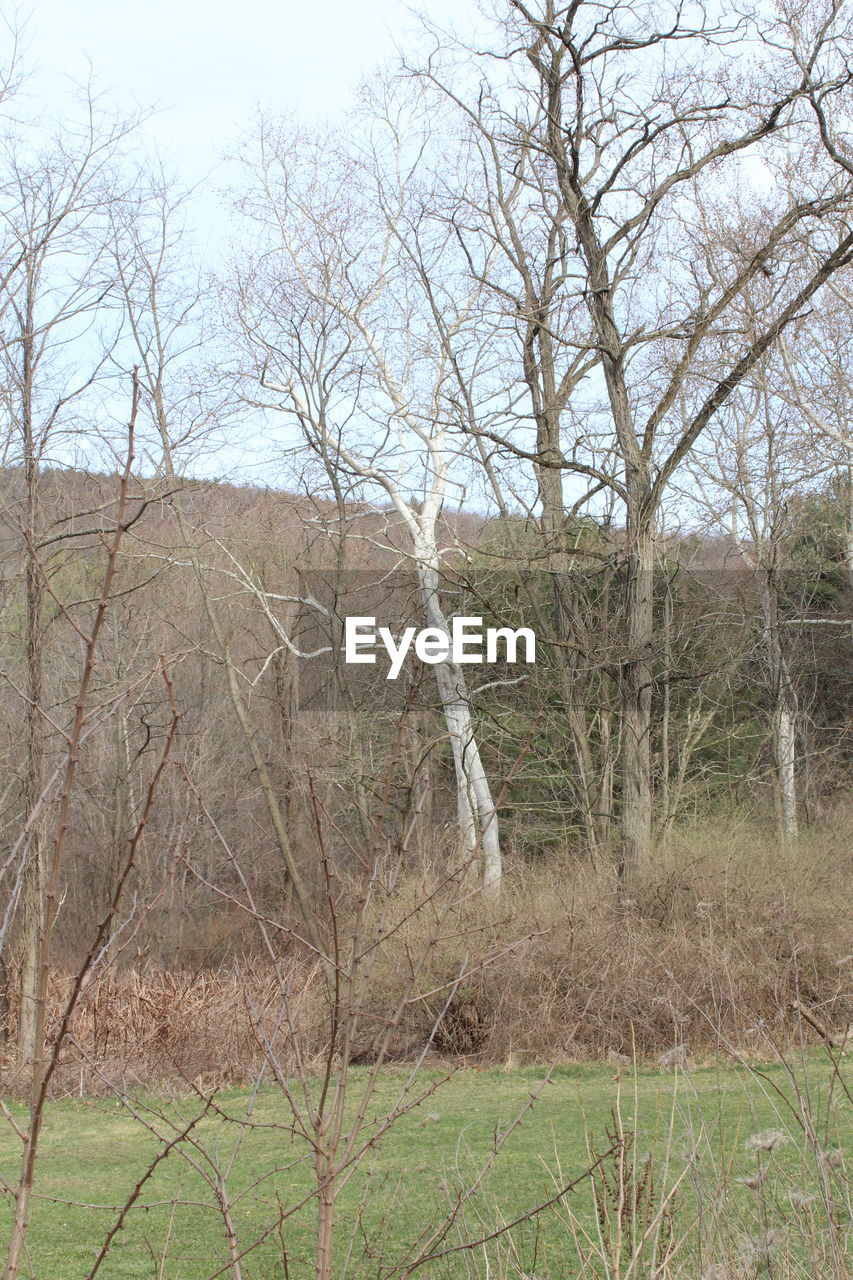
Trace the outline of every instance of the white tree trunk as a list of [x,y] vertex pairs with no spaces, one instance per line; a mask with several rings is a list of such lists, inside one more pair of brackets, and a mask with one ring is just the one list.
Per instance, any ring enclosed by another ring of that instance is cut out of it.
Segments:
[[[463,851],[474,862],[482,858],[484,889],[491,893],[499,892],[502,870],[498,816],[476,739],[467,685],[462,668],[450,658],[436,665],[436,679],[454,762],[457,792],[457,812]],[[438,594],[439,574],[433,547],[429,547],[421,550],[417,560],[419,584],[429,626],[440,630],[450,639],[450,628],[441,606]]]
[[763,586],[763,605],[765,616],[765,640],[774,695],[771,735],[776,777],[776,801],[780,833],[783,840],[793,843],[798,836],[796,781],[796,746],[797,700],[782,645],[779,620],[779,601],[774,580],[768,574]]
[[795,718],[782,689],[776,719],[776,752],[778,773],[782,831],[785,840],[792,842],[798,838],[798,826],[796,788],[796,759]]
[[436,678],[454,760],[457,790],[457,812],[464,852],[474,860],[482,856],[484,889],[495,891],[499,888],[502,868],[497,814],[475,736],[467,690],[461,670],[450,661],[436,666]]

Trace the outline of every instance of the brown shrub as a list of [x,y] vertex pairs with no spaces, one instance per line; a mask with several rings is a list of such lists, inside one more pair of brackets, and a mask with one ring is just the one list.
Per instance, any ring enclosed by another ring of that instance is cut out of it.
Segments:
[[[610,1053],[655,1059],[675,1046],[687,1045],[693,1056],[727,1046],[766,1052],[769,1040],[819,1039],[819,1028],[844,1029],[853,1015],[850,978],[850,941],[840,904],[850,900],[853,881],[850,830],[840,823],[785,850],[749,828],[681,831],[634,880],[629,896],[617,894],[615,876],[566,855],[562,866],[512,868],[498,903],[441,884],[441,869],[423,870],[376,892],[373,913],[385,912],[389,937],[369,949],[372,966],[353,1043],[355,1061],[372,1061],[415,956],[427,956],[391,1040],[390,1057],[410,1058],[427,1044],[442,1055],[473,1056],[483,1063],[605,1057]],[[215,970],[106,969],[91,982],[76,1011],[55,1083],[58,1092],[102,1092],[109,1083],[161,1088],[246,1080],[262,1065],[264,1036],[274,1040],[284,1071],[292,1064],[292,1034],[298,1035],[304,1060],[318,1062],[327,1045],[328,1023],[319,973],[292,959],[273,966],[259,961]],[[54,1026],[69,991],[71,978],[56,974],[49,998]],[[376,938],[377,919],[370,918],[364,936]],[[457,898],[437,926],[447,894]],[[14,999],[8,1014],[10,1041],[14,1035]],[[286,992],[291,1026],[282,1020]],[[337,922],[345,936],[345,914]]]
[[[852,949],[842,903],[850,900],[853,871],[851,832],[840,825],[785,849],[750,828],[683,831],[633,880],[629,896],[619,896],[614,875],[567,858],[563,867],[518,868],[508,873],[499,907],[471,899],[451,913],[445,936],[433,949],[422,986],[436,993],[410,1007],[401,1036],[422,1045],[451,990],[453,997],[433,1040],[440,1051],[477,1055],[487,1061],[599,1058],[614,1052],[653,1058],[685,1042],[694,1054],[730,1045],[742,1050],[767,1046],[767,1035],[781,1041],[817,1034],[796,1009],[797,1002],[811,1010],[820,1026],[844,1028],[853,1013],[849,966],[841,963]],[[430,914],[415,911],[387,949],[369,993],[374,1014],[390,1000],[403,958],[425,944]],[[452,988],[466,961],[470,974]],[[411,884],[401,893],[415,898]]]

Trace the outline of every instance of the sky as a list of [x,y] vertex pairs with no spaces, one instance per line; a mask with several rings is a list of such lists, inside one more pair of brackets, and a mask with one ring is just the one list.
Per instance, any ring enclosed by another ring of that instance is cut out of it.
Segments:
[[[22,63],[28,74],[24,92],[33,106],[61,119],[70,85],[91,82],[108,104],[130,112],[135,107],[153,111],[142,130],[143,151],[155,148],[176,188],[196,188],[187,208],[193,242],[202,249],[207,265],[216,266],[230,241],[229,202],[221,197],[230,180],[224,158],[251,128],[257,110],[297,116],[307,123],[342,119],[360,81],[394,56],[397,45],[410,47],[419,22],[405,0],[171,0],[140,0],[135,5],[117,0],[24,0],[16,7],[2,6],[6,22],[16,11],[23,32]],[[192,470],[247,479],[270,478],[268,429],[252,426],[215,455],[195,457]],[[425,0],[430,21],[443,25],[453,18],[473,14],[475,0]]]
[[[260,104],[275,112],[296,112],[308,119],[334,118],[344,111],[357,82],[394,53],[395,41],[405,42],[416,21],[402,0],[186,0],[144,0],[133,5],[116,0],[34,0],[27,25],[28,62],[36,61],[44,71],[42,92],[48,97],[57,72],[83,81],[91,63],[96,85],[122,104],[159,108],[149,127],[159,147],[186,182],[202,181]],[[439,22],[471,7],[469,0],[427,0],[429,18]]]

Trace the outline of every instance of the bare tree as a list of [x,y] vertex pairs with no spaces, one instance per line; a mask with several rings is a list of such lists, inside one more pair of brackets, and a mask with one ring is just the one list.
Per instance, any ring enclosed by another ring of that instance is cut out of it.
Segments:
[[[431,215],[431,195],[418,189],[418,144],[402,120],[391,115],[393,102],[384,104],[365,155],[347,154],[328,140],[292,139],[265,121],[250,179],[255,185],[242,204],[256,224],[260,242],[254,266],[238,273],[236,304],[244,337],[262,392],[251,396],[259,408],[291,418],[329,473],[348,476],[364,500],[389,502],[403,530],[402,560],[415,575],[427,624],[448,639],[450,626],[441,591],[443,508],[449,497],[461,497],[466,443],[458,433],[460,395],[471,404],[476,396],[480,286],[468,284],[461,293],[454,232]],[[468,686],[462,667],[449,656],[435,665],[438,691],[454,761],[459,829],[468,857],[482,849],[484,886],[496,889],[502,872],[496,808],[476,736]]]
[[853,312],[853,295],[848,274],[844,274],[831,283],[816,314],[809,316],[802,324],[802,333],[793,332],[780,343],[784,374],[778,378],[777,393],[801,418],[804,435],[804,447],[830,467],[838,480],[843,507],[844,549],[848,578],[853,588],[853,407],[850,394],[850,373],[853,357],[851,346],[851,316]]
[[[805,725],[793,667],[796,651],[809,627],[827,623],[827,619],[801,616],[809,600],[791,601],[788,586],[796,569],[792,545],[792,514],[797,504],[834,475],[845,479],[846,344],[834,317],[823,308],[789,327],[775,352],[768,353],[744,380],[693,452],[685,498],[695,503],[700,496],[704,527],[723,530],[741,561],[753,572],[760,604],[762,645],[770,692],[770,727],[780,833],[787,842],[797,839],[802,744]],[[744,329],[754,329],[766,280],[756,280],[743,297]],[[830,423],[825,420],[829,403],[835,406],[837,418]],[[839,296],[835,281],[828,292],[830,303]]]
[[[79,413],[104,375],[106,357],[117,338],[116,318],[108,303],[113,282],[108,259],[108,208],[122,194],[115,161],[132,123],[102,118],[89,92],[82,93],[82,123],[75,125],[73,111],[53,137],[46,132],[35,146],[18,120],[0,145],[0,177],[4,198],[2,231],[4,246],[0,299],[2,402],[5,419],[6,461],[20,467],[20,485],[10,522],[18,526],[25,601],[25,652],[23,802],[26,812],[33,813],[44,789],[46,738],[49,733],[45,668],[50,617],[56,606],[48,594],[52,560],[62,542],[62,528],[54,529],[44,494],[43,475],[50,463],[79,457]],[[37,1036],[39,955],[46,924],[46,872],[41,820],[29,829],[26,869],[22,892],[22,999],[18,1046],[19,1064],[31,1062]]]
[[[17,1280],[26,1243],[45,1104],[68,1035],[69,1025],[88,977],[107,950],[128,879],[134,869],[153,801],[173,740],[178,711],[172,701],[172,723],[161,758],[151,780],[138,819],[129,832],[107,910],[93,930],[90,944],[75,978],[58,1026],[49,1030],[47,1016],[48,984],[51,972],[51,944],[61,899],[62,874],[82,747],[88,737],[115,712],[123,696],[92,697],[99,642],[110,607],[122,540],[126,533],[133,506],[130,490],[135,422],[138,406],[138,384],[134,381],[126,460],[116,500],[114,526],[103,531],[107,554],[103,576],[88,627],[79,623],[61,606],[83,644],[82,662],[69,727],[62,735],[65,747],[51,775],[43,777],[41,790],[28,809],[11,859],[32,857],[32,835],[37,823],[47,835],[49,828],[42,811],[48,808],[54,789],[58,793],[51,839],[43,844],[37,932],[26,940],[33,953],[25,955],[25,973],[33,988],[24,987],[21,994],[22,1013],[29,999],[27,1055],[23,1062],[28,1084],[29,1117],[25,1128],[16,1127],[22,1146],[20,1172],[15,1190],[13,1219],[3,1280]],[[168,690],[172,690],[165,662],[161,667]]]
[[[516,404],[499,432],[488,432],[510,455],[530,461],[538,478],[544,535],[558,551],[561,496],[560,473],[613,491],[625,520],[625,646],[620,668],[622,715],[622,870],[627,873],[648,853],[652,836],[651,724],[654,638],[652,589],[655,524],[667,487],[716,413],[823,286],[852,260],[853,236],[844,220],[852,188],[833,113],[850,78],[843,54],[847,18],[838,2],[770,17],[671,5],[526,4],[516,1],[475,51],[436,35],[434,54],[416,73],[456,110],[482,164],[484,194],[453,217],[476,279],[489,286],[516,327],[516,382],[527,390],[527,406]],[[708,219],[727,218],[716,197],[722,182],[748,191],[753,213],[748,225],[740,218],[725,250],[706,234]],[[753,333],[737,329],[739,298],[758,275],[772,282]],[[774,270],[793,253],[801,263],[803,241],[809,245],[810,267],[802,273]],[[721,359],[720,337],[737,333]],[[761,71],[749,72],[747,59],[756,52]],[[791,166],[792,153],[808,161]]]
[[691,465],[695,495],[702,494],[705,527],[726,532],[742,563],[753,573],[761,609],[763,646],[771,698],[771,731],[782,837],[793,842],[798,834],[796,773],[797,769],[798,700],[789,658],[790,634],[786,636],[783,613],[783,581],[790,562],[786,555],[787,505],[814,475],[814,468],[805,471],[798,455],[799,439],[774,396],[763,368],[758,370],[733,396],[725,412],[719,416]]

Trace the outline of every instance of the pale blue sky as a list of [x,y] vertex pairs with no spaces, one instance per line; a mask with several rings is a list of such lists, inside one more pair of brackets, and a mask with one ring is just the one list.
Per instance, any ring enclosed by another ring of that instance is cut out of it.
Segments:
[[[340,113],[359,79],[393,52],[395,38],[403,42],[415,23],[402,0],[215,0],[143,0],[135,4],[114,0],[33,0],[27,26],[29,62],[35,61],[48,73],[60,71],[78,80],[87,77],[87,58],[92,63],[96,84],[124,104],[134,101],[161,109],[149,129],[186,181],[198,181],[214,165],[228,142],[251,117],[258,103],[274,111],[296,111],[310,119]],[[430,17],[442,22],[452,14],[471,9],[470,0],[426,0]],[[52,77],[45,73],[39,83],[46,86]]]
[[[23,93],[31,108],[62,119],[69,82],[84,83],[90,78],[107,103],[129,110],[136,105],[155,110],[144,126],[140,142],[151,141],[178,185],[196,188],[188,208],[191,235],[208,265],[217,265],[230,237],[228,207],[220,192],[234,176],[221,161],[251,126],[258,107],[274,113],[295,113],[308,122],[344,115],[359,82],[381,63],[394,57],[395,43],[409,48],[418,23],[403,0],[196,0],[24,0],[3,10],[9,20],[16,9],[24,31],[22,67],[28,74]],[[254,476],[267,473],[271,447],[270,432],[249,429],[213,457],[196,459],[195,470]],[[424,0],[430,19],[442,24],[460,13],[472,14],[475,0]]]

